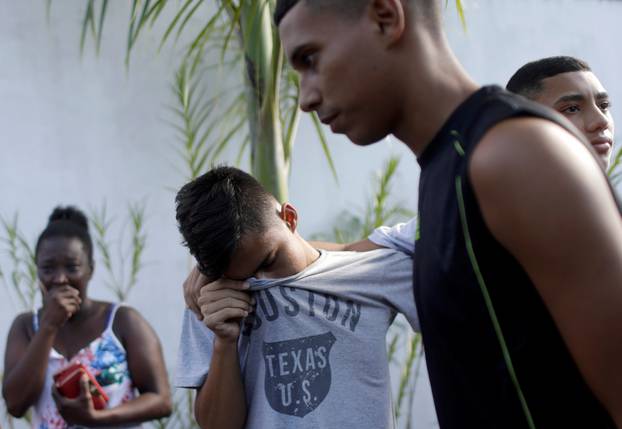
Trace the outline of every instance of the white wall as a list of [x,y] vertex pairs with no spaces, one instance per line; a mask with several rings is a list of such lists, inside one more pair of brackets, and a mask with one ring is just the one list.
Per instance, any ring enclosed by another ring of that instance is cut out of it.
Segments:
[[[167,122],[171,117],[165,106],[173,104],[170,88],[179,50],[169,44],[156,56],[161,28],[145,33],[132,57],[129,72],[123,65],[129,2],[110,2],[101,56],[96,57],[90,44],[81,60],[78,50],[83,4],[68,0],[53,0],[50,20],[46,21],[44,0],[0,1],[0,215],[8,217],[19,211],[23,229],[31,240],[42,229],[52,208],[58,204],[74,204],[84,208],[98,206],[105,200],[111,213],[121,217],[128,202],[145,199],[148,209],[146,262],[139,285],[128,300],[150,321],[162,338],[168,366],[173,367],[183,305],[180,290],[188,265],[187,252],[181,247],[174,220],[173,190],[184,182],[175,150],[177,142]],[[482,83],[505,83],[514,70],[525,62],[544,56],[566,54],[586,58],[611,94],[617,123],[622,124],[621,112],[615,102],[622,97],[622,57],[614,45],[622,38],[622,2],[591,0],[466,0],[468,31],[462,32],[451,0],[447,14],[449,38],[464,66]],[[413,156],[397,141],[356,149],[341,136],[329,136],[339,175],[339,187],[335,184],[309,121],[304,120],[295,150],[289,197],[298,207],[302,216],[300,228],[304,235],[330,230],[341,210],[363,207],[371,175],[391,153],[403,158],[396,187],[404,204],[416,208],[418,168]],[[0,288],[0,353],[4,353],[4,340],[15,311],[5,290]],[[99,269],[91,285],[91,295],[110,298],[103,285],[105,279]],[[428,411],[419,410],[419,418],[430,419]],[[0,264],[6,268],[7,258],[0,254]]]

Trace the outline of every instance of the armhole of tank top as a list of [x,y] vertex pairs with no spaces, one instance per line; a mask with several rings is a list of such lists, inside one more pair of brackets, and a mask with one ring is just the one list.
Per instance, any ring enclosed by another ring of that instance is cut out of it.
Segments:
[[125,305],[118,303],[112,303],[110,307],[106,327],[104,332],[111,338],[112,338],[121,349],[125,351],[123,344],[120,339],[116,334],[113,329],[114,323],[118,309]]

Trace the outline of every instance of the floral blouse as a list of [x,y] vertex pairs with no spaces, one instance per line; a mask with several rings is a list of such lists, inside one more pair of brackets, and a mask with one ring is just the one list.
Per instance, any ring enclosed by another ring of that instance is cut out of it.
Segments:
[[[119,308],[119,304],[112,304],[110,308],[106,327],[102,334],[69,360],[54,349],[50,352],[44,388],[35,406],[32,418],[32,427],[36,429],[55,429],[78,428],[78,426],[69,426],[59,414],[52,396],[53,374],[73,363],[78,362],[86,366],[96,379],[106,393],[109,399],[107,408],[113,408],[136,397],[136,392],[129,374],[126,351],[121,343],[114,333],[112,328],[117,309]],[[33,325],[35,332],[40,328],[36,310],[33,316]],[[126,428],[141,428],[138,426],[122,426]]]

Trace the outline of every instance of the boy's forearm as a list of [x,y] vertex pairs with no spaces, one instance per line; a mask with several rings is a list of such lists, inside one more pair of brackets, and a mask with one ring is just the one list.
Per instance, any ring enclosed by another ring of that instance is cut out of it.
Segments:
[[237,346],[236,342],[227,343],[215,339],[214,350],[208,375],[203,385],[198,392],[195,403],[195,417],[199,425],[203,429],[223,428],[242,429],[245,423],[247,411],[244,388],[241,376]]

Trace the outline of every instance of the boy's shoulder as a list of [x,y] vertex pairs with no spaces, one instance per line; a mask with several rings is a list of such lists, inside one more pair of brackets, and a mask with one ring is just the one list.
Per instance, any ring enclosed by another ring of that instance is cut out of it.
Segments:
[[384,248],[361,252],[353,251],[326,251],[322,250],[321,252],[326,255],[327,262],[341,262],[345,264],[370,263],[383,263],[387,261],[412,261],[412,255],[394,249]]
[[343,251],[328,251],[320,250],[320,257],[302,271],[289,277],[276,279],[256,278],[248,279],[252,290],[258,290],[278,286],[285,286],[307,288],[320,291],[324,287],[333,289],[337,284],[350,284],[354,281],[361,286],[365,283],[374,284],[390,281],[398,281],[409,279],[412,275],[412,257],[402,252],[389,249],[379,249],[365,252]]
[[400,251],[389,249],[377,249],[363,252],[345,251],[323,251],[321,256],[317,263],[309,267],[306,274],[316,274],[323,273],[328,275],[342,273],[350,273],[354,275],[357,273],[385,272],[399,268],[411,270],[412,264],[412,256]]

